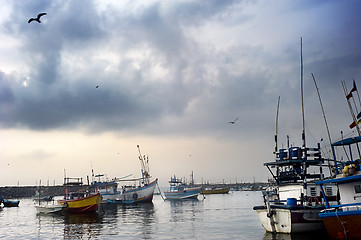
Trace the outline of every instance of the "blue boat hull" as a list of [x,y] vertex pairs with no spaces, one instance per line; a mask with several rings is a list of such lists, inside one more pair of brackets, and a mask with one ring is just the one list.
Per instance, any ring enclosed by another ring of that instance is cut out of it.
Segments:
[[200,186],[198,189],[198,187],[196,188],[191,188],[180,191],[168,191],[164,192],[165,198],[168,199],[196,199],[198,196],[201,190]]

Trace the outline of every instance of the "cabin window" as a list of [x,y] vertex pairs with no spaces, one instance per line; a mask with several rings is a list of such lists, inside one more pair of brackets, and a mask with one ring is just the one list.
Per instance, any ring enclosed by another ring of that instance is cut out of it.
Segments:
[[355,185],[354,188],[355,189],[355,193],[361,193],[361,185]]
[[331,186],[327,186],[329,187],[326,187],[326,195],[329,196],[333,196],[333,191]]
[[310,190],[310,194],[313,198],[314,197],[317,195],[316,188],[317,187],[311,187]]

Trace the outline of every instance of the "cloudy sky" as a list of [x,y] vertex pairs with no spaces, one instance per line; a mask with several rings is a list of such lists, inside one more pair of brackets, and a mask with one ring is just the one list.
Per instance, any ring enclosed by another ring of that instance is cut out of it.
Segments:
[[[129,175],[140,176],[137,144],[143,153],[149,155],[151,176],[160,178],[161,186],[165,186],[172,175],[189,178],[190,173],[194,170],[195,181],[226,182],[264,180],[271,176],[262,163],[273,160],[275,122],[278,96],[281,97],[279,117],[279,145],[285,144],[287,134],[292,144],[301,145],[300,44],[302,36],[303,49],[305,116],[307,144],[312,147],[327,135],[319,102],[311,74],[315,75],[333,140],[339,139],[341,131],[352,134],[348,126],[352,120],[341,84],[342,79],[351,88],[353,79],[361,85],[361,30],[360,1],[295,1],[291,0],[229,1],[218,0],[200,1],[181,0],[177,1],[89,1],[74,0],[64,1],[1,1],[0,21],[0,185],[34,185],[40,181],[61,184],[65,169],[68,176],[87,178],[93,165],[95,173],[106,173],[109,178]],[[41,12],[46,12],[40,23],[27,21]],[[320,143],[327,150],[328,141]],[[238,118],[235,124],[227,123]]]

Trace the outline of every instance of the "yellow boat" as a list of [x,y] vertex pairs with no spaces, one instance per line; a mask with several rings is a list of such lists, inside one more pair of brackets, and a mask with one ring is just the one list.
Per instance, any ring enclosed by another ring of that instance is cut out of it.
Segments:
[[228,194],[230,189],[229,187],[225,188],[220,188],[202,189],[200,193],[201,194]]
[[101,197],[100,193],[84,196],[84,193],[74,193],[70,194],[69,199],[62,200],[58,200],[58,204],[64,205],[63,212],[75,213],[92,212],[96,212],[101,202],[102,197]]

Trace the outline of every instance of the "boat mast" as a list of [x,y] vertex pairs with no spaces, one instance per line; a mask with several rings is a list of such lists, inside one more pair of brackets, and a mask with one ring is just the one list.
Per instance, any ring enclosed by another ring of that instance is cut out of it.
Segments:
[[305,125],[304,108],[303,89],[303,64],[302,45],[302,36],[301,39],[301,97],[302,115],[302,131],[303,149],[303,156],[302,154],[303,162],[303,167],[304,193],[306,193],[307,187],[306,177],[307,175],[307,153],[306,146],[305,129]]
[[139,154],[139,159],[141,162],[141,167],[142,167],[141,171],[142,175],[143,183],[148,184],[149,184],[149,176],[150,178],[149,171],[149,167],[147,167],[148,163],[148,159],[149,160],[145,155],[143,157],[140,151],[140,148],[138,144],[137,146]]

